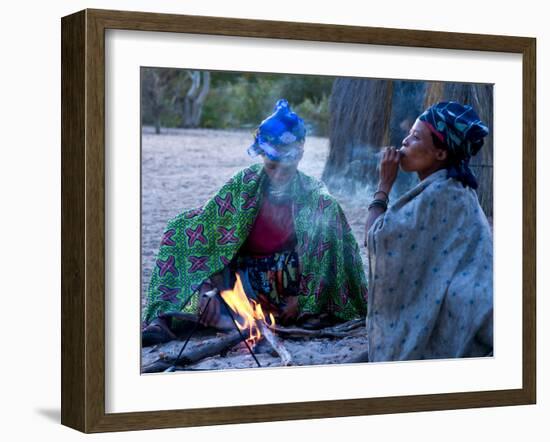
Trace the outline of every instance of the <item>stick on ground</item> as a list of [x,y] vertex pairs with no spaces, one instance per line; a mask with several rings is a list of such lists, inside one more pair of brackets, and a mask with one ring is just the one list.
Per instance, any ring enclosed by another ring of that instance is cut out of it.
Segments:
[[275,351],[280,357],[282,361],[282,365],[285,366],[291,365],[292,361],[292,358],[290,354],[283,344],[282,340],[277,337],[271,330],[267,324],[263,320],[259,320],[255,322],[258,326],[263,337],[268,341]]
[[182,367],[199,361],[205,358],[219,354],[225,350],[234,346],[241,341],[241,337],[237,331],[224,335],[206,341],[199,346],[194,346],[186,350],[177,362],[176,360],[177,354],[168,354],[146,366],[142,367],[142,373],[150,373],[162,371],[174,365]]

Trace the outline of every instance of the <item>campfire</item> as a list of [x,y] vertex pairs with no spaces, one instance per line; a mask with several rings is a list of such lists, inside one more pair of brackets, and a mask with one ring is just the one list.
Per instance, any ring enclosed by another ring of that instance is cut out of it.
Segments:
[[[363,362],[365,358],[365,350],[364,318],[324,328],[312,330],[298,327],[282,327],[277,324],[273,315],[264,311],[261,304],[255,300],[255,293],[246,293],[245,286],[250,288],[248,282],[243,285],[242,276],[238,272],[233,288],[219,292],[215,289],[205,295],[210,298],[217,297],[222,304],[221,308],[229,313],[235,326],[233,330],[212,335],[213,329],[202,329],[202,334],[196,331],[201,329],[201,316],[173,311],[170,316],[188,323],[190,328],[183,344],[177,340],[142,351],[143,373],[192,369],[221,369],[230,351],[240,367],[254,365],[265,366],[266,362],[260,364],[259,359],[267,360],[267,366],[308,365],[322,363],[344,363]],[[245,343],[248,352],[238,351],[238,343]],[[229,363],[226,367],[231,368],[236,366]]]
[[270,314],[270,324],[268,324],[261,305],[254,300],[249,298],[245,292],[239,273],[237,273],[235,285],[232,290],[228,290],[222,291],[220,296],[229,308],[238,315],[239,319],[234,318],[235,325],[242,331],[248,330],[248,335],[246,342],[251,350],[260,340],[263,336],[269,342],[277,354],[279,355],[284,366],[290,365],[292,360],[291,355],[281,342],[271,330],[270,327],[275,327],[275,320],[272,314]]
[[248,330],[248,335],[247,342],[252,348],[262,337],[262,330],[270,330],[265,327],[271,327],[275,326],[275,320],[272,314],[269,315],[270,319],[268,324],[261,305],[254,300],[249,298],[246,294],[242,284],[240,275],[236,273],[236,281],[233,289],[222,291],[221,295],[223,299],[233,312],[237,314],[242,323],[237,319],[234,321],[241,331]]

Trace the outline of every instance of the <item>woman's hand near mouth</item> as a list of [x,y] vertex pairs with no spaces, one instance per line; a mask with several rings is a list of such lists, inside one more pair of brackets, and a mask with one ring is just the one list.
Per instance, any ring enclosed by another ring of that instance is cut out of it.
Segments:
[[379,175],[378,190],[382,191],[389,195],[392,187],[396,179],[398,171],[400,159],[402,154],[401,150],[392,146],[386,148],[383,153],[380,163],[380,170]]

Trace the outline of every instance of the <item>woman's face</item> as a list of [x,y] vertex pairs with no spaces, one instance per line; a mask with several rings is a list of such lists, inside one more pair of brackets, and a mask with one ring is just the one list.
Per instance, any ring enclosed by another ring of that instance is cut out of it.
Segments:
[[273,161],[264,156],[263,158],[264,162],[264,169],[273,185],[278,186],[284,185],[288,183],[294,176],[296,172],[299,161],[291,162],[279,162]]
[[434,145],[430,129],[421,121],[417,119],[407,135],[402,142],[400,165],[401,169],[407,172],[416,172],[421,180],[436,171],[444,167],[447,156],[446,150],[437,148]]

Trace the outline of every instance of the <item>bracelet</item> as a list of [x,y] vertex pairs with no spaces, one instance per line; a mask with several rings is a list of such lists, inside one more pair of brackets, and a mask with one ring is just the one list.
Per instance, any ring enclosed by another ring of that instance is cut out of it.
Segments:
[[373,198],[376,198],[376,196],[379,192],[380,193],[384,194],[386,202],[389,203],[389,196],[385,191],[381,190],[374,191]]
[[387,207],[387,205],[388,205],[386,200],[376,198],[372,200],[371,205],[373,204],[376,205],[382,205]]
[[375,199],[369,204],[368,209],[369,210],[374,207],[381,207],[385,212],[387,209],[387,202],[383,200],[379,199]]

